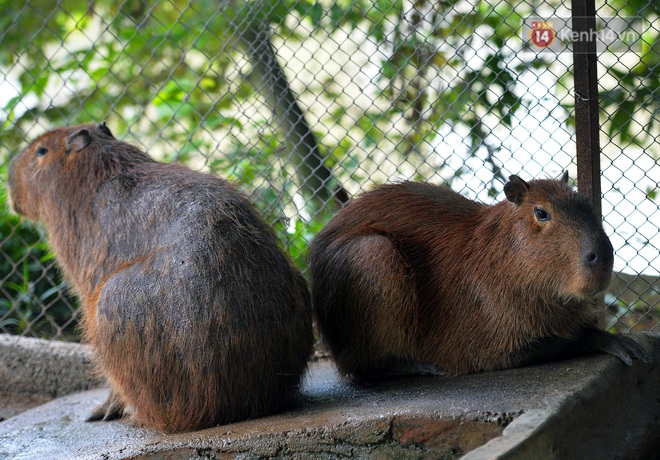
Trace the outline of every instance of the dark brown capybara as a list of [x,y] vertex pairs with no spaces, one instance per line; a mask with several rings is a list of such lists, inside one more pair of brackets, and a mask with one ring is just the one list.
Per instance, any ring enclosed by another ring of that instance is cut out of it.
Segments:
[[313,240],[310,249],[312,281],[312,301],[321,333],[341,372],[358,380],[369,380],[417,364],[454,375],[489,370],[509,368],[551,359],[580,350],[610,352],[630,365],[634,358],[649,362],[651,358],[634,340],[596,329],[593,297],[607,288],[612,273],[613,247],[589,204],[569,186],[566,172],[560,180],[535,180],[528,183],[514,174],[503,188],[507,199],[492,206],[472,201],[445,187],[413,182],[380,186],[347,204]]
[[167,432],[192,430],[268,414],[291,404],[313,346],[311,302],[305,280],[279,247],[274,235],[241,192],[222,179],[178,165],[159,163],[133,146],[115,139],[104,123],[56,129],[41,136],[10,162],[8,177],[9,198],[16,213],[43,224],[65,277],[82,302],[82,335],[95,352],[101,373],[107,377],[112,389],[109,399],[93,411],[89,420],[119,418],[130,407],[135,423]]

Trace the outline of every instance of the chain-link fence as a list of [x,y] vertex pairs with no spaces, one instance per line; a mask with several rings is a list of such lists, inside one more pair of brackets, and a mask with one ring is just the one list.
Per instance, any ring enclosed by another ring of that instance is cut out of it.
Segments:
[[[558,49],[560,25],[572,14],[561,2],[527,2],[459,0],[445,2],[270,0],[238,0],[90,2],[44,0],[39,2],[1,0],[0,13],[0,119],[0,184],[4,190],[8,158],[41,133],[56,126],[105,120],[117,137],[138,145],[154,157],[212,171],[237,183],[256,203],[298,265],[304,269],[307,244],[344,201],[375,184],[405,179],[442,183],[485,203],[499,199],[505,177],[516,172],[525,178],[558,176],[566,169],[576,178],[573,60],[570,46]],[[660,214],[656,194],[660,175],[658,137],[660,43],[659,9],[652,0],[613,0],[597,9],[598,17],[621,18],[641,31],[634,40],[608,42],[598,52],[601,111],[602,181],[604,222],[616,250],[616,275],[603,317],[606,325],[621,330],[658,328],[660,303],[658,276]],[[74,339],[78,316],[75,299],[69,296],[37,227],[26,226],[8,212],[4,195],[0,196],[0,331],[33,336]]]
[[660,315],[660,217],[658,189],[660,178],[660,44],[659,4],[650,1],[638,2],[628,2],[620,9],[610,3],[597,5],[597,14],[605,17],[630,16],[640,24],[643,40],[635,45],[635,53],[599,53],[598,82],[601,128],[602,203],[605,227],[616,249],[616,275],[611,287],[611,294],[607,296],[609,324],[616,324],[622,329],[659,331]]

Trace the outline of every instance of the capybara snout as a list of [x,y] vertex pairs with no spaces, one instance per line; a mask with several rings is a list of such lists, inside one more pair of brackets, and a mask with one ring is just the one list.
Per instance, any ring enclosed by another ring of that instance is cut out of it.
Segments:
[[611,280],[614,258],[613,248],[611,242],[602,229],[594,235],[585,237],[586,241],[583,246],[583,256],[582,263],[589,288],[585,289],[586,296],[591,296],[604,291],[609,285]]

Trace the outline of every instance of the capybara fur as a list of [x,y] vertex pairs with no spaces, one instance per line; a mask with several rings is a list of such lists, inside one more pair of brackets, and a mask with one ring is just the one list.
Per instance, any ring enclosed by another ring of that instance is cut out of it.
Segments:
[[133,146],[115,139],[104,123],[62,128],[45,133],[12,160],[8,172],[8,187],[14,212],[43,224],[63,274],[82,303],[82,334],[97,356],[99,368],[112,387],[109,399],[93,411],[89,420],[116,418],[130,412],[135,424],[168,432],[192,430],[259,416],[281,410],[291,403],[312,350],[312,309],[305,280],[279,247],[276,238],[241,192],[222,179],[178,165],[159,163]]
[[528,183],[513,175],[503,188],[507,199],[492,206],[473,201],[445,187],[413,182],[384,185],[362,195],[344,207],[312,241],[310,252],[313,303],[320,331],[341,372],[358,380],[373,380],[415,364],[453,375],[514,367],[545,360],[578,349],[609,351],[630,364],[632,358],[651,359],[633,340],[596,329],[593,297],[608,287],[613,267],[613,248],[591,206],[569,186],[567,173],[559,180],[535,180]]

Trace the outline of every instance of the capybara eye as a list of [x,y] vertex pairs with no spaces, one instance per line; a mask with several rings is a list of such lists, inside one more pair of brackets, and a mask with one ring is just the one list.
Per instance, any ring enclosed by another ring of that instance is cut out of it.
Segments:
[[551,220],[551,216],[550,213],[540,208],[535,208],[534,212],[536,217],[538,221],[543,222]]
[[36,149],[35,154],[35,155],[39,157],[43,156],[48,153],[48,149],[44,147],[40,147]]

